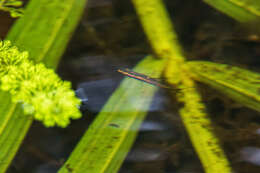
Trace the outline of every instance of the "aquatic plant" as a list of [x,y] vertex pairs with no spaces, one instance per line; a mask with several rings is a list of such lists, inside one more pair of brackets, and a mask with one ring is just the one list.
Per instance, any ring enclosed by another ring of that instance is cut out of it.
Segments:
[[0,10],[6,11],[11,13],[10,14],[10,15],[15,18],[17,17],[21,17],[23,15],[24,11],[22,7],[23,3],[21,0],[0,0]]
[[[221,64],[205,62],[187,62],[182,52],[181,44],[179,44],[177,35],[161,0],[132,0],[138,15],[150,43],[157,57],[147,57],[134,68],[135,71],[147,75],[152,75],[151,69],[156,69],[156,75],[151,77],[163,75],[167,82],[174,88],[180,89],[177,95],[177,100],[185,105],[180,110],[180,115],[194,147],[206,173],[231,173],[232,169],[217,137],[214,132],[213,124],[206,110],[199,93],[196,88],[195,80],[203,82],[227,94],[232,98],[240,102],[245,106],[259,110],[260,100],[258,91],[260,75],[244,69]],[[59,172],[64,173],[70,170],[77,172],[91,171],[96,173],[101,172],[114,172],[120,168],[120,164],[122,163],[134,140],[137,132],[130,129],[139,127],[146,114],[147,106],[151,98],[145,99],[146,95],[143,91],[147,91],[151,95],[156,91],[138,81],[132,81],[132,85],[128,83],[130,79],[126,79],[113,94],[83,137],[80,142]],[[130,101],[133,93],[137,93],[145,106],[142,108],[132,105]],[[126,85],[131,86],[126,90],[124,89]],[[174,97],[177,92],[172,92]],[[148,67],[148,65],[154,65],[154,67]]]
[[214,0],[202,0],[204,1],[208,4],[215,8],[221,12],[222,12],[236,20],[242,23],[250,24],[251,25],[259,25],[260,13],[259,6],[260,8],[260,2],[255,0],[222,0],[218,1]]
[[45,126],[50,127],[56,125],[62,127],[66,127],[69,123],[71,118],[76,119],[82,117],[78,109],[80,105],[80,100],[76,98],[73,90],[71,90],[71,86],[69,82],[61,80],[55,73],[53,69],[48,69],[42,64],[33,64],[33,62],[28,59],[28,52],[19,52],[17,48],[11,45],[10,41],[0,41],[0,72],[1,88],[3,91],[7,91],[11,93],[13,102],[22,104],[25,114],[29,114],[33,115],[36,120],[42,121]]
[[[55,124],[64,127],[68,125],[69,117],[78,118],[80,115],[78,110],[79,100],[75,98],[72,90],[70,90],[70,84],[59,79],[52,69],[55,69],[78,22],[85,6],[86,0],[31,0],[26,4],[24,15],[18,19],[11,28],[5,40],[10,40],[12,44],[18,48],[11,47],[14,52],[19,50],[21,54],[13,63],[21,64],[18,72],[16,67],[8,69],[9,76],[2,80],[7,84],[1,86],[7,91],[0,90],[1,109],[0,110],[1,117],[0,118],[0,172],[5,172],[10,164],[29,129],[35,117],[44,121],[46,125],[51,126]],[[27,57],[27,53],[21,53],[25,51],[30,53],[30,61]],[[55,104],[60,109],[52,109]],[[57,114],[63,114],[61,117],[56,117]],[[2,45],[8,47],[8,42]],[[38,73],[40,74],[30,74],[27,72]],[[47,84],[47,82],[53,82],[51,85]],[[51,118],[48,116],[56,114]],[[31,94],[35,96],[30,98]],[[17,92],[17,96],[13,95]],[[65,99],[73,99],[69,101]],[[68,114],[64,114],[68,110]],[[32,90],[27,90],[28,87]],[[27,60],[23,61],[26,57]]]
[[[260,101],[258,92],[259,75],[240,68],[208,62],[187,62],[184,56],[176,34],[161,0],[133,0],[136,9],[147,36],[158,58],[149,56],[137,65],[134,71],[155,77],[164,76],[169,84],[181,91],[177,95],[177,99],[185,105],[179,110],[188,134],[206,172],[212,173],[219,172],[228,173],[232,170],[217,137],[214,133],[211,120],[207,114],[199,93],[196,89],[195,79],[206,83],[225,93],[237,101],[241,100],[243,105],[250,107],[259,111],[259,105]],[[120,167],[127,153],[130,149],[137,135],[137,131],[146,115],[155,92],[158,88],[136,81],[126,79],[114,93],[80,141],[64,165],[59,171],[61,173],[76,172],[116,172]],[[28,12],[13,28],[8,37],[19,49],[29,51],[35,62],[42,61],[49,67],[55,68],[68,40],[67,24],[73,29],[76,24],[85,1],[66,0],[62,2],[58,0],[32,0],[27,8]],[[7,110],[1,110],[0,127],[0,162],[8,163],[0,165],[0,172],[4,172],[18,148],[31,123],[31,119],[22,119],[24,115],[20,112],[21,106],[7,103]],[[46,95],[38,94],[35,100],[24,101],[30,93],[26,93],[24,88],[29,88],[33,91],[43,91],[29,82],[20,82],[25,79],[37,81],[38,77],[23,76],[24,73],[18,73],[11,67],[4,76],[2,82],[7,84],[1,88],[13,94],[15,103],[22,101],[26,113],[36,113],[36,110],[43,110],[35,107],[44,105],[31,103],[40,103]],[[42,65],[33,65],[27,59],[21,71],[26,72],[27,67],[31,67],[32,72],[52,73]],[[20,60],[27,56],[25,52],[18,59],[11,62],[20,65]],[[47,104],[52,100],[56,99],[51,96],[47,95]],[[0,92],[0,98],[7,98],[6,93]],[[243,80],[245,75],[251,80]],[[61,101],[63,101],[61,95],[57,94]],[[31,16],[36,13],[39,18]],[[13,141],[7,145],[6,140]],[[66,83],[63,89],[69,88]],[[50,11],[44,13],[42,9]],[[43,26],[42,22],[49,25]],[[15,97],[15,93],[21,93]],[[46,90],[51,91],[52,87]],[[8,76],[9,72],[12,77]],[[190,89],[180,90],[184,88]]]

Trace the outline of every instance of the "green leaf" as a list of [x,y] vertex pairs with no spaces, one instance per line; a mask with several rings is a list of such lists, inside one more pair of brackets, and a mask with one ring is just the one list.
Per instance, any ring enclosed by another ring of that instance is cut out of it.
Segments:
[[27,5],[25,15],[16,22],[11,32],[9,33],[7,38],[14,44],[22,51],[28,51],[33,60],[37,62],[43,62],[48,67],[54,68],[58,65],[59,60],[65,49],[67,44],[73,33],[73,31],[77,24],[84,9],[85,4],[87,0],[65,0],[61,1],[55,0],[31,0],[29,4]]
[[[91,125],[65,164],[60,170],[59,173],[68,173],[72,172],[77,173],[89,172],[94,173],[113,173],[117,172],[135,139],[139,127],[149,110],[149,106],[157,89],[155,86],[136,80],[128,78],[123,81],[119,87],[113,94],[95,120]],[[143,73],[157,78],[160,76],[165,65],[165,61],[161,60],[157,60],[151,57],[147,57],[134,69],[137,72]]]
[[[173,88],[181,89],[180,92],[172,94],[174,98],[183,103],[183,107],[180,110],[180,114],[184,125],[192,143],[203,166],[206,173],[230,173],[232,170],[228,161],[213,130],[211,121],[207,114],[204,111],[205,107],[201,100],[199,92],[196,90],[195,83],[188,74],[189,74],[189,69],[185,68],[185,57],[183,54],[182,48],[179,42],[175,31],[162,0],[132,0],[142,25],[149,41],[153,48],[155,53],[159,58],[163,58],[167,60],[164,72],[164,76],[168,84],[172,85]],[[187,89],[182,90],[183,88]]]
[[24,12],[23,8],[21,7],[23,4],[23,2],[19,0],[0,0],[0,10],[6,11],[10,12],[11,16],[14,17],[14,18],[23,16],[23,12]]
[[11,6],[18,7],[22,6],[23,2],[19,0],[5,0],[4,5],[7,6]]
[[191,75],[196,79],[211,86],[224,93],[236,101],[246,106],[255,110],[260,111],[260,74],[256,73],[240,68],[224,64],[219,64],[210,62],[202,61],[195,61],[187,63],[193,73]]
[[260,1],[256,0],[203,0],[207,3],[213,7],[224,13],[238,21],[244,23],[258,23],[260,19]]
[[[37,62],[43,61],[48,64],[49,67],[55,68],[75,28],[84,9],[86,0],[31,0],[26,8],[24,16],[18,20],[9,33],[7,39],[9,40],[23,51],[28,51],[32,59]],[[1,116],[0,121],[0,163],[5,163],[0,165],[0,173],[5,172],[18,149],[32,122],[32,117],[23,115],[22,104],[13,104],[9,94],[4,92],[0,92],[0,97],[1,103],[0,112]]]

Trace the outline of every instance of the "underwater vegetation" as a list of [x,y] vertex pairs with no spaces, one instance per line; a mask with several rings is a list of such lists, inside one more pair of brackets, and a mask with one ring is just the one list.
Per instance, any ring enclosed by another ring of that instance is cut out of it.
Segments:
[[[21,2],[16,0],[1,0],[0,5],[0,10],[9,11],[13,17],[22,16],[11,29],[5,41],[0,41],[0,73],[1,89],[0,98],[6,100],[0,112],[2,116],[0,120],[0,161],[7,163],[0,165],[0,172],[5,172],[15,155],[33,120],[40,120],[46,127],[56,126],[65,127],[69,125],[70,119],[76,119],[81,117],[79,109],[80,101],[72,90],[69,82],[61,80],[54,71],[78,22],[87,0],[66,0],[62,2],[58,0],[31,0],[24,10],[20,9]],[[200,81],[220,91],[239,103],[256,111],[260,111],[260,74],[244,69],[225,64],[203,61],[187,61],[173,25],[162,1],[158,0],[131,0],[154,53],[144,58],[134,69],[137,74],[141,73],[155,78],[164,77],[167,84],[181,92],[170,92],[173,97],[183,104],[179,111],[182,120],[191,141],[203,166],[204,171],[208,173],[229,173],[233,171],[218,138],[214,132],[213,124],[207,112],[196,85],[195,81]],[[159,88],[151,85],[144,85],[138,81],[125,79],[111,96],[61,168],[58,172],[89,172],[93,173],[106,172],[117,172],[136,138],[138,132],[131,129],[138,129],[145,118],[154,95]],[[206,2],[242,23],[257,23],[260,4],[248,1],[230,0],[215,1],[205,0]],[[6,144],[7,140],[12,142]],[[23,119],[18,117],[28,117]]]
[[16,47],[12,47],[10,41],[5,41],[0,43],[0,61],[2,65],[0,70],[1,82],[1,90],[9,92],[12,96],[12,101],[15,103],[21,103],[25,114],[33,115],[35,119],[43,122],[46,127],[50,127],[56,125],[63,127],[65,127],[69,124],[70,120],[68,119],[72,118],[76,119],[82,117],[79,111],[80,101],[75,95],[74,91],[72,90],[69,82],[63,81],[58,77],[52,69],[48,69],[42,64],[38,64],[34,65],[28,58],[28,52],[19,52]]
[[19,0],[1,0],[0,3],[0,10],[1,10],[5,11],[10,12],[10,15],[15,18],[20,17],[23,15],[24,9],[22,7],[23,2]]

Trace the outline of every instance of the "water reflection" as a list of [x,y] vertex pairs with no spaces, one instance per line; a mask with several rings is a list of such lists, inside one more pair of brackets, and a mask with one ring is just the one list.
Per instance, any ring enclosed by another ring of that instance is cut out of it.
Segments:
[[245,147],[243,148],[242,148],[240,152],[241,156],[240,157],[242,158],[239,158],[243,161],[248,162],[255,165],[260,166],[260,148],[254,147]]
[[166,155],[165,151],[161,148],[157,147],[149,148],[144,148],[139,147],[132,150],[128,155],[126,159],[126,161],[139,162],[144,162],[157,161],[164,160],[166,159]]
[[[80,83],[77,88],[76,93],[76,94],[82,101],[81,109],[84,110],[88,109],[86,110],[93,112],[99,112],[102,107],[107,100],[108,99],[119,84],[120,82],[120,78],[111,78],[109,79],[105,79],[86,82]],[[155,95],[157,96],[153,99],[155,100],[150,107],[150,111],[157,111],[162,110],[164,100],[162,96],[160,95]],[[132,98],[134,99],[129,101],[131,102],[136,102],[136,99]],[[124,89],[127,91],[127,88]]]

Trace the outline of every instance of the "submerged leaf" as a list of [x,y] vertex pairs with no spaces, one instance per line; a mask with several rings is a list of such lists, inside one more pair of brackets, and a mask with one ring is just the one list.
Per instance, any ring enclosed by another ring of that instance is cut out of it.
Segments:
[[21,7],[23,4],[24,3],[20,0],[0,0],[0,10],[6,11],[10,12],[11,16],[15,18],[17,17],[21,17],[23,15],[24,11],[22,7]]
[[[198,155],[206,173],[228,173],[232,172],[228,160],[225,155],[212,128],[211,121],[203,111],[205,107],[201,101],[199,93],[194,88],[194,82],[189,75],[189,69],[185,69],[185,58],[180,44],[178,41],[178,37],[171,22],[169,15],[167,13],[162,0],[132,0],[133,3],[139,16],[141,22],[149,41],[153,48],[156,55],[167,60],[165,69],[164,70],[164,77],[169,84],[178,89],[189,88],[188,91],[178,92],[182,94],[177,94],[177,99],[184,103],[184,107],[180,111],[182,119],[194,147]],[[176,92],[172,95],[176,98]],[[207,127],[204,128],[206,123]]]
[[[35,62],[45,62],[44,64],[48,67],[56,68],[60,58],[63,53],[70,38],[75,29],[86,4],[86,0],[30,0],[27,4],[24,16],[17,20],[9,31],[7,39],[11,41],[13,45],[19,47],[19,50],[28,51],[30,54],[30,58]],[[26,113],[30,113],[34,111],[34,109],[25,103],[21,106],[21,104],[16,104],[12,103],[11,96],[8,92],[0,91],[0,98],[1,102],[0,113],[0,165],[0,173],[4,173],[10,164],[23,140],[33,120],[33,116],[27,116],[22,113],[26,110],[21,107],[27,107]]]
[[183,79],[182,81],[184,85],[190,89],[185,89],[180,91],[177,95],[178,101],[183,102],[184,106],[180,110],[180,114],[184,125],[189,135],[189,137],[203,165],[205,172],[210,173],[215,173],[219,172],[224,173],[231,173],[232,169],[221,146],[221,143],[217,137],[214,133],[214,125],[211,120],[209,115],[207,113],[206,108],[202,101],[201,97],[195,86],[195,83],[185,72],[181,74]]
[[247,23],[252,23],[259,22],[260,16],[260,1],[256,0],[204,0],[205,2],[222,12],[226,14],[240,22]]
[[260,111],[260,74],[253,72],[240,68],[224,64],[219,64],[210,62],[202,61],[195,61],[187,63],[193,73],[191,75],[196,79],[213,87],[226,94],[233,99],[238,102],[246,106],[255,110]]
[[[78,145],[70,156],[68,160],[58,173],[67,173],[69,169],[76,173],[90,172],[93,173],[113,173],[117,172],[135,139],[138,132],[138,129],[149,110],[149,106],[157,89],[155,86],[136,80],[128,78],[124,80],[116,91],[115,91],[94,121],[88,129]],[[147,57],[133,70],[158,78],[162,73],[165,62],[164,60],[158,60],[151,57]]]

